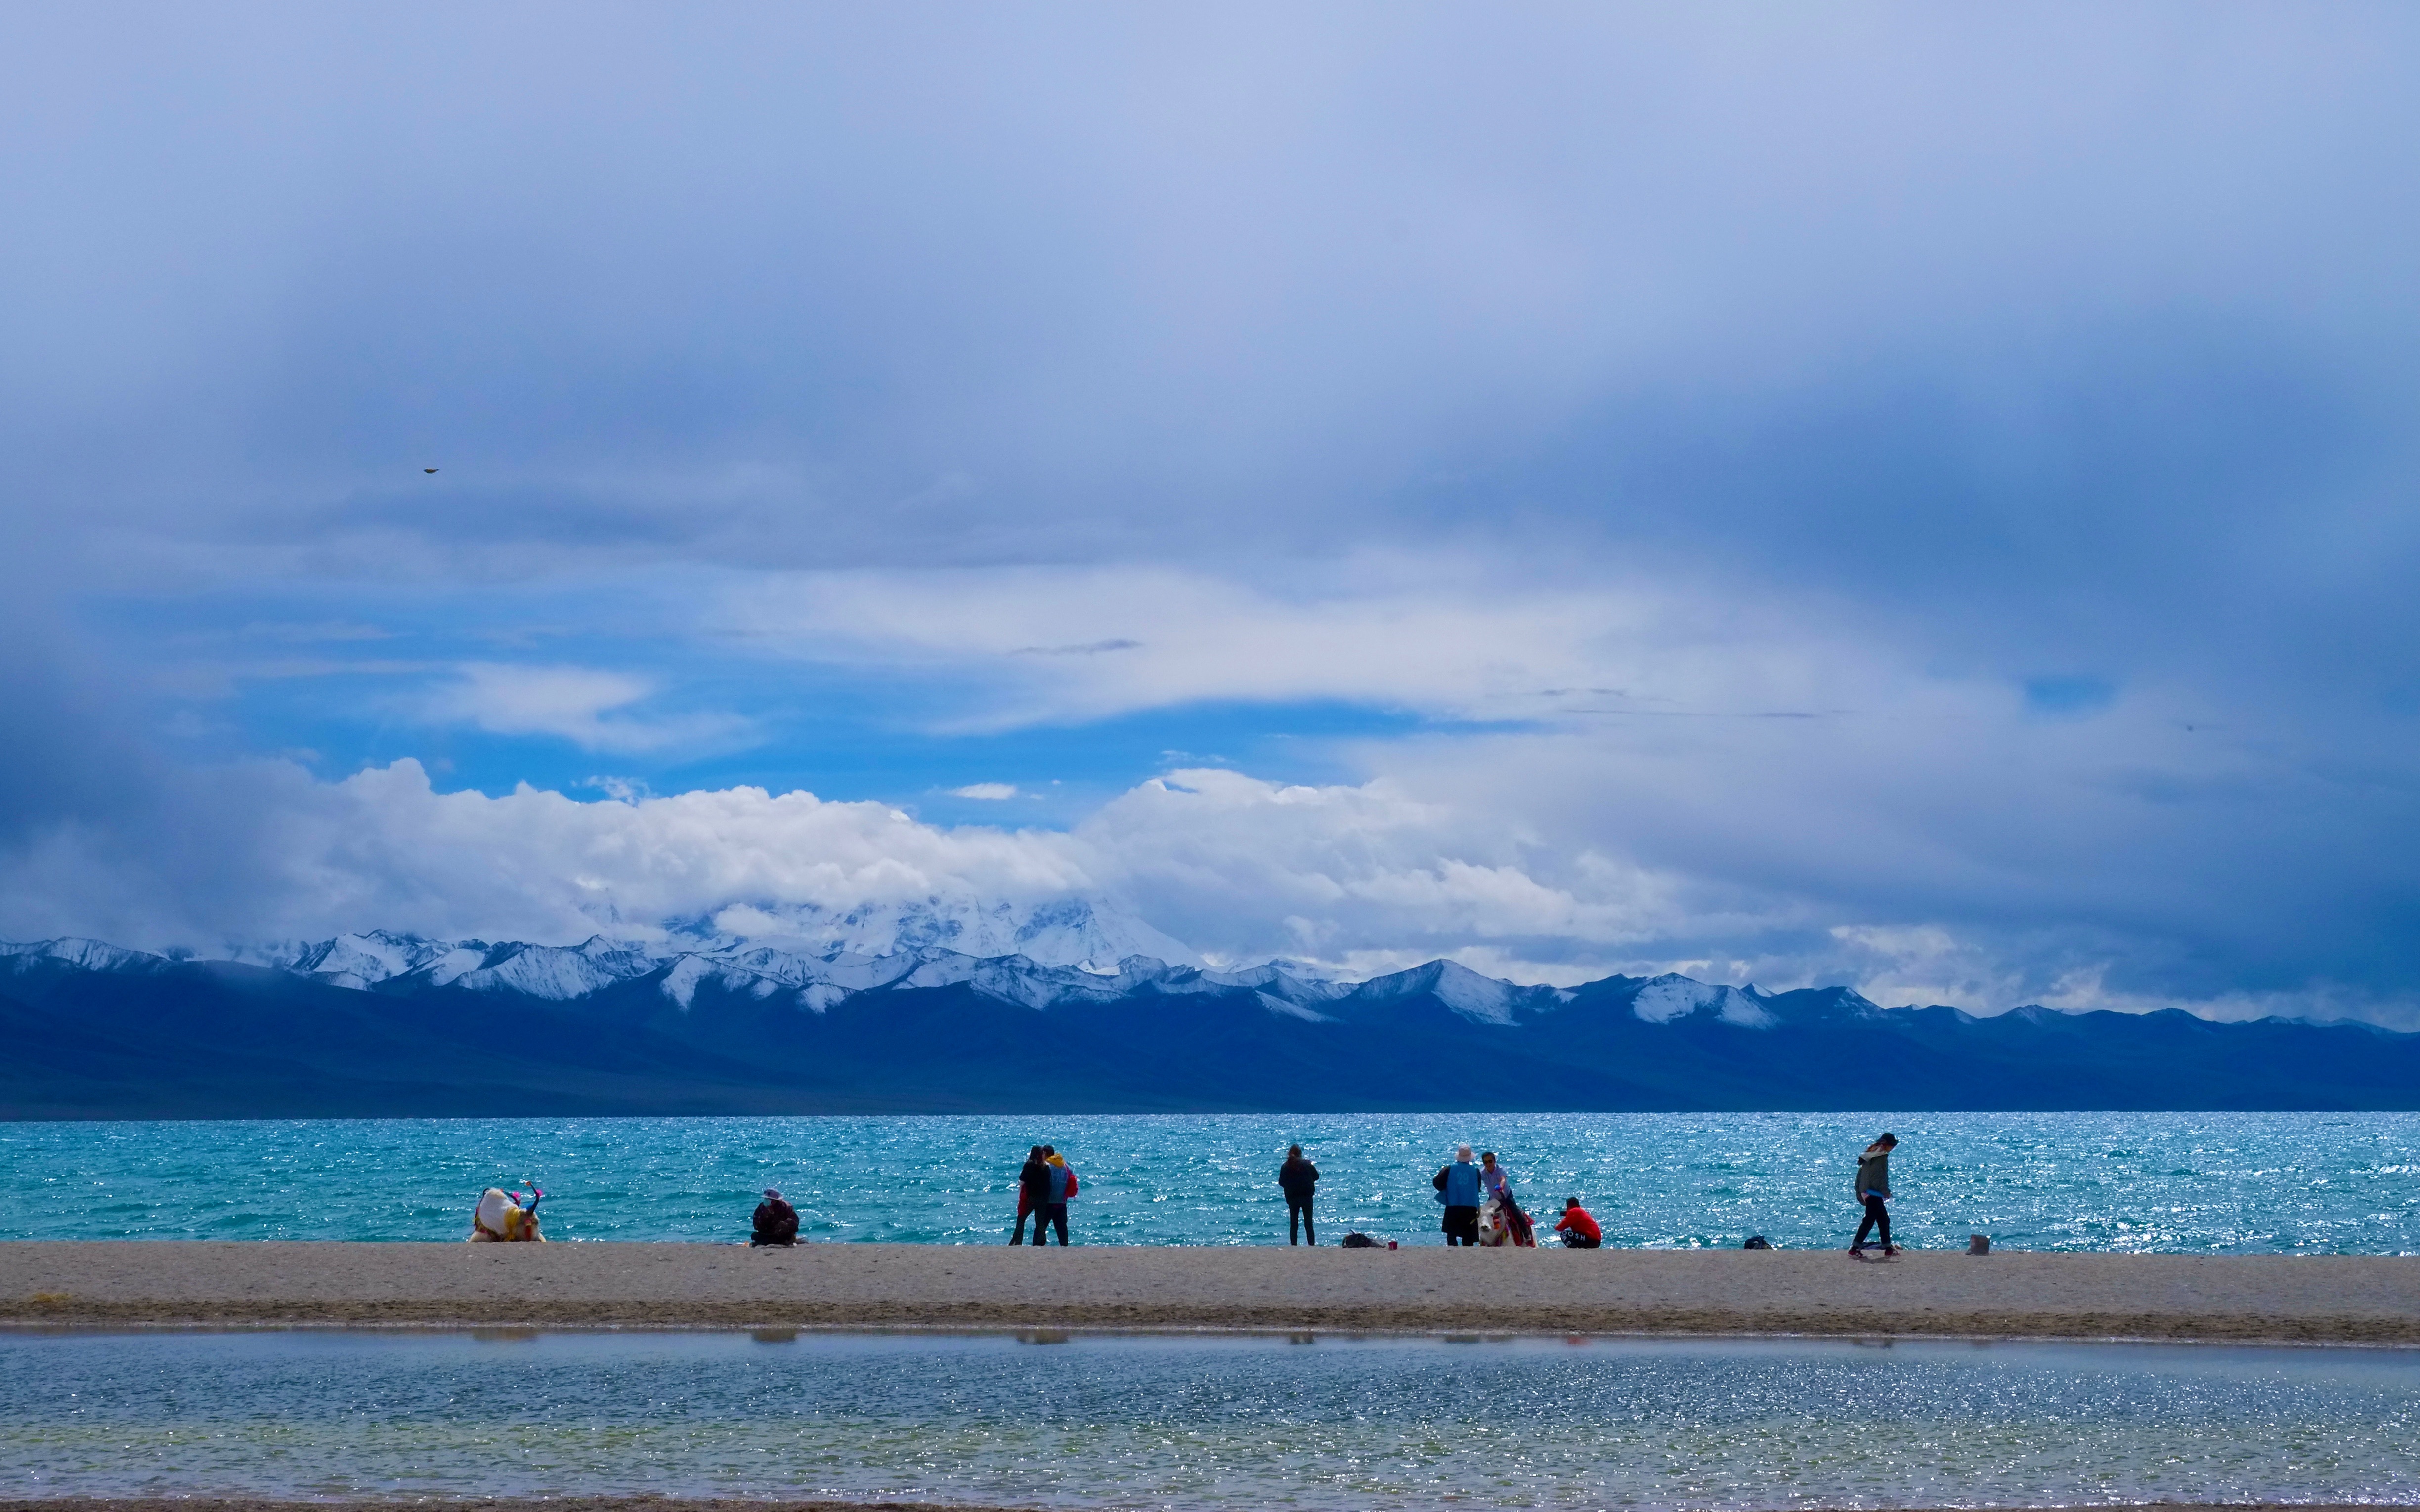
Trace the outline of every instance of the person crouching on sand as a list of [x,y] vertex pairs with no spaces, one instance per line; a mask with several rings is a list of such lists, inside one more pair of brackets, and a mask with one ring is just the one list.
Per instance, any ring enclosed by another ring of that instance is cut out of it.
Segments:
[[751,1246],[792,1246],[796,1244],[800,1219],[794,1207],[785,1201],[778,1189],[763,1189],[763,1199],[753,1211]]
[[1479,1243],[1478,1224],[1482,1194],[1479,1167],[1472,1164],[1472,1148],[1466,1144],[1458,1147],[1452,1163],[1440,1169],[1433,1180],[1437,1201],[1444,1205],[1443,1228],[1448,1247],[1459,1245],[1474,1247]]
[[1891,1196],[1888,1178],[1888,1156],[1898,1142],[1894,1134],[1886,1132],[1866,1149],[1858,1162],[1854,1185],[1856,1197],[1863,1206],[1864,1214],[1848,1253],[1862,1259],[1868,1232],[1878,1227],[1885,1258],[1899,1254],[1892,1242],[1890,1216],[1885,1203]]
[[1585,1210],[1576,1196],[1567,1197],[1565,1211],[1554,1230],[1563,1235],[1563,1242],[1568,1249],[1596,1249],[1602,1246],[1602,1232],[1597,1223]]

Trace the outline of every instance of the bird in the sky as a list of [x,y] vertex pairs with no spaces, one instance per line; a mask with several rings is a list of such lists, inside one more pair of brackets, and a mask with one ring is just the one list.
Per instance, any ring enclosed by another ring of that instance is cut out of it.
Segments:
[[425,468],[424,472],[427,474],[433,474],[441,471],[436,468]]

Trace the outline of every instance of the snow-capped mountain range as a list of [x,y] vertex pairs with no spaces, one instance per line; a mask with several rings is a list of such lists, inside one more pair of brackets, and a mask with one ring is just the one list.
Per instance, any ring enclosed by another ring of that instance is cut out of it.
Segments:
[[804,988],[857,980],[866,968],[853,964],[830,971],[832,962],[1018,958],[1040,964],[1113,975],[1120,961],[1139,955],[1175,964],[1202,964],[1186,946],[1130,916],[1078,898],[1025,908],[934,898],[922,902],[865,904],[844,911],[803,905],[734,908],[631,939],[599,934],[573,947],[430,938],[383,930],[344,934],[326,940],[231,948],[221,958],[300,972],[339,986],[365,988],[408,976],[476,989],[501,986],[556,1000],[574,998],[677,962],[679,981],[691,983],[712,971],[780,987]]
[[[1136,953],[1109,964],[1086,957],[1066,964],[1018,952],[985,957],[927,944],[876,953],[837,948],[819,954],[777,948],[753,939],[635,942],[596,936],[575,947],[435,939],[375,930],[315,942],[232,952],[222,958],[345,990],[399,993],[442,988],[570,1003],[627,983],[645,982],[684,1011],[706,986],[762,1000],[782,996],[816,1014],[860,993],[966,986],[987,997],[1037,1009],[1073,1001],[1109,1002],[1137,995],[1241,991],[1257,995],[1271,1011],[1312,1023],[1325,1020],[1319,1005],[1353,997],[1381,1000],[1410,991],[1427,992],[1476,1023],[1509,1024],[1517,1004],[1571,1001],[1571,990],[1512,984],[1444,961],[1360,983],[1341,981],[1285,962],[1225,971]],[[88,939],[0,943],[0,979],[39,960],[100,973],[148,976],[199,962],[195,957],[135,951]],[[1655,1023],[1712,1003],[1731,1022],[1755,1023],[1761,1011],[1734,988],[1711,987],[1676,976],[1658,979],[1639,1015]],[[1045,935],[1043,948],[1090,945],[1078,930]]]
[[2181,1012],[2069,1014],[2033,1007],[1981,1018],[1947,1007],[1885,1009],[1844,986],[1769,993],[1674,976],[1608,978],[1569,988],[1514,985],[1443,961],[1353,982],[1278,963],[1228,970],[1141,952],[1100,958],[1131,938],[1087,914],[939,920],[909,912],[789,919],[770,941],[728,911],[686,932],[560,947],[368,932],[214,960],[170,957],[72,938],[0,947],[0,1118],[528,1114],[1564,1109],[2420,1108],[2420,1037],[2356,1026],[2211,1023]]

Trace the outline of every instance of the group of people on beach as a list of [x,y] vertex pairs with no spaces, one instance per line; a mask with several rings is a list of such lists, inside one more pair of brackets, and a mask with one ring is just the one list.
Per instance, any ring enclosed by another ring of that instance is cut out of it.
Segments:
[[1018,1175],[1019,1195],[1016,1223],[1009,1243],[1021,1244],[1028,1216],[1032,1219],[1032,1244],[1044,1247],[1053,1227],[1063,1248],[1069,1244],[1068,1201],[1078,1193],[1079,1183],[1076,1171],[1051,1145],[1034,1145]]
[[[1443,1208],[1441,1228],[1448,1247],[1512,1246],[1535,1247],[1534,1225],[1514,1196],[1511,1176],[1493,1149],[1477,1153],[1465,1143],[1431,1180],[1436,1200]],[[1863,1259],[1868,1234],[1878,1228],[1885,1258],[1898,1256],[1890,1229],[1888,1158],[1898,1140],[1886,1131],[1860,1154],[1852,1188],[1864,1216],[1849,1252]],[[1297,1144],[1290,1146],[1277,1177],[1286,1202],[1288,1244],[1316,1243],[1313,1210],[1319,1170]],[[1567,1197],[1554,1230],[1568,1249],[1596,1249],[1604,1245],[1602,1227],[1575,1196]],[[1760,1236],[1747,1243],[1750,1248],[1771,1248]],[[1347,1244],[1367,1238],[1348,1235]]]
[[[1535,1227],[1515,1197],[1509,1173],[1492,1150],[1481,1152],[1474,1166],[1472,1146],[1458,1146],[1453,1160],[1439,1170],[1431,1180],[1436,1199],[1444,1208],[1441,1226],[1448,1247],[1504,1246],[1535,1247]],[[1569,1248],[1596,1248],[1602,1245],[1602,1230],[1575,1196],[1566,1199],[1563,1214],[1554,1229]]]
[[[1536,1246],[1535,1227],[1515,1197],[1510,1174],[1492,1149],[1477,1154],[1465,1143],[1433,1178],[1432,1186],[1443,1212],[1440,1226],[1448,1247]],[[1032,1225],[1032,1244],[1046,1246],[1054,1230],[1063,1248],[1069,1244],[1068,1201],[1080,1190],[1077,1172],[1051,1145],[1034,1145],[1017,1174],[1017,1213],[1009,1244],[1023,1245],[1029,1219]],[[1864,1259],[1868,1236],[1877,1230],[1885,1258],[1898,1256],[1890,1226],[1888,1159],[1898,1141],[1886,1131],[1861,1152],[1852,1186],[1863,1216],[1848,1253]],[[1295,1143],[1290,1146],[1276,1178],[1286,1203],[1288,1244],[1317,1244],[1314,1211],[1319,1169]],[[754,1213],[752,1245],[791,1245],[797,1243],[799,1215],[776,1189],[767,1188]],[[1553,1229],[1567,1248],[1594,1249],[1603,1246],[1602,1227],[1575,1196],[1569,1196]],[[1344,1241],[1349,1247],[1373,1243],[1366,1235],[1353,1234]],[[1769,1248],[1760,1238],[1749,1240],[1748,1248]]]

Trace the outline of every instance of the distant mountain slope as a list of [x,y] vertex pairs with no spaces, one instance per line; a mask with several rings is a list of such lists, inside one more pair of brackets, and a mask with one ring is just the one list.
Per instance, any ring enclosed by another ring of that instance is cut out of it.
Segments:
[[2210,1023],[2181,1012],[2068,1014],[2034,1008],[1982,1019],[1945,1007],[1883,1010],[1844,987],[1768,994],[1675,978],[1611,978],[1573,989],[1512,985],[1442,961],[1357,984],[1309,979],[1274,964],[1229,974],[1130,955],[1109,972],[937,949],[818,954],[729,939],[673,949],[597,939],[570,949],[373,933],[277,951],[274,963],[178,961],[74,939],[0,947],[0,1118],[1031,1111],[1987,1109],[2404,1109],[2420,1107],[2420,1037],[2353,1026]]

